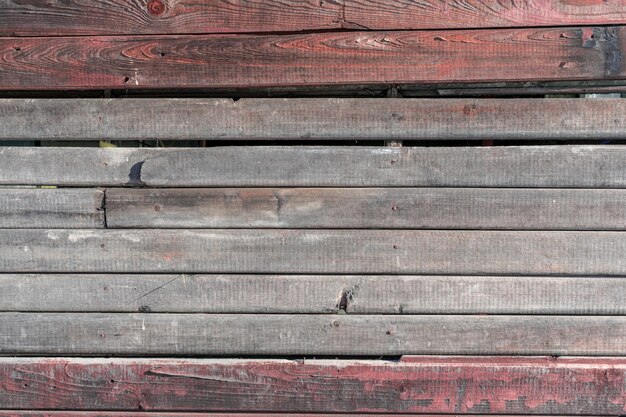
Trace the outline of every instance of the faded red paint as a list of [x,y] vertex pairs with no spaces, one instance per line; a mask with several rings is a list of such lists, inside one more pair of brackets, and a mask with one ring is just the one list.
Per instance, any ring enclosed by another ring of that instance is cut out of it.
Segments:
[[[221,413],[158,413],[158,416],[153,413],[134,412],[130,415],[126,412],[83,412],[79,411],[69,412],[49,411],[51,412],[31,411],[0,411],[0,417],[334,417],[366,416],[362,414],[295,414],[273,413],[247,413],[243,414]],[[386,414],[385,417],[417,417],[413,414]],[[422,415],[418,417],[457,417],[460,415],[446,415],[442,414],[434,415]],[[492,415],[489,417],[512,417],[510,416],[502,416]],[[480,415],[474,415],[474,417],[485,417]],[[547,416],[534,416],[537,417],[549,417]],[[589,416],[580,416],[583,417],[591,417]]]
[[173,411],[332,413],[435,413],[589,415],[620,415],[626,409],[626,359],[474,358],[427,357],[423,358],[406,358],[401,362],[371,361],[248,361],[210,360],[0,359],[0,377],[4,391],[0,399],[0,409],[75,409]]
[[[160,413],[157,416],[153,413],[141,413],[133,412],[130,416],[127,412],[69,411],[0,411],[0,417],[347,417],[349,416],[345,414],[299,414],[255,413],[236,414],[230,413]],[[418,417],[459,417],[459,414],[439,414],[435,415],[421,414]],[[381,414],[381,416],[406,417],[416,417],[416,414]],[[502,415],[489,415],[489,417],[518,417],[520,416]],[[473,417],[486,417],[488,414],[474,414]],[[537,417],[549,417],[547,416],[534,416]],[[579,416],[582,417],[592,417],[590,416]],[[356,414],[355,417],[360,414]]]

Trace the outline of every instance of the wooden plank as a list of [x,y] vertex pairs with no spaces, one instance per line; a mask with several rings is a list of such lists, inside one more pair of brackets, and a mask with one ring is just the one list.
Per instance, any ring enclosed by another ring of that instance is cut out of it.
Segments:
[[564,0],[545,2],[531,0],[515,1],[480,0],[467,5],[441,0],[436,0],[421,4],[396,0],[382,2],[374,0],[361,1],[323,2],[297,0],[253,2],[240,0],[225,2],[195,2],[191,0],[168,1],[160,0],[129,2],[121,0],[110,0],[104,5],[96,0],[49,1],[32,0],[26,3],[13,1],[0,3],[0,13],[4,18],[0,23],[0,36],[118,35],[123,34],[173,34],[206,33],[267,32],[342,29],[434,29],[459,28],[588,25],[622,24],[626,22],[626,7],[619,2],[598,3],[593,1],[573,2]]
[[70,229],[105,228],[103,205],[104,201],[104,192],[99,190],[81,189],[0,189],[0,228],[57,228]]
[[185,149],[148,149],[20,148],[0,147],[0,185],[132,186],[145,185],[156,187],[547,187],[626,188],[626,146],[607,146],[535,146],[513,147],[280,147],[225,147]]
[[[154,417],[154,413],[136,412],[127,412],[105,411],[27,411],[18,410],[6,411],[0,410],[0,417]],[[158,417],[345,417],[345,414],[314,414],[308,413],[304,414],[282,413],[159,413]],[[458,414],[443,414],[431,415],[421,414],[421,417],[458,417]],[[510,415],[474,414],[474,417],[520,417]],[[391,417],[415,417],[415,414],[378,414],[382,416],[387,415]],[[354,416],[367,416],[367,414],[359,413]],[[613,416],[598,416],[601,417],[615,417]],[[549,417],[545,415],[539,417]]]
[[374,230],[290,230],[256,229],[230,230],[214,229],[192,230],[86,230],[0,229],[0,272],[149,273],[195,273],[376,274],[579,275],[626,275],[626,233],[619,232],[466,231]]
[[166,359],[92,359],[10,358],[0,359],[0,379],[7,388],[0,400],[1,407],[15,409],[44,409],[135,410],[158,411],[283,412],[417,413],[569,415],[619,415],[626,404],[626,365],[623,358],[485,358],[424,357],[417,362],[365,361],[326,361]]
[[109,228],[273,228],[442,229],[561,230],[626,230],[626,190],[554,189],[487,189],[465,188],[278,188],[204,188],[199,189],[112,189],[107,191],[107,219]]
[[332,32],[285,35],[212,35],[80,37],[45,38],[40,37],[0,38],[0,54],[3,58],[0,74],[0,90],[203,88],[241,88],[359,84],[393,84],[504,81],[588,80],[625,79],[626,75],[622,57],[626,33],[620,26],[612,27],[595,27],[438,31],[361,32]]
[[149,312],[172,313],[262,313],[317,314],[338,313],[342,310],[349,314],[529,314],[592,315],[626,315],[626,279],[595,277],[567,277],[419,276],[247,275],[82,275],[60,274],[45,275],[1,274],[0,279],[0,312]]
[[622,116],[626,111],[626,100],[618,99],[595,100],[587,99],[446,99],[347,99],[307,98],[303,99],[245,99],[237,101],[224,99],[0,99],[0,122],[5,128],[0,131],[0,140],[257,140],[400,140],[431,139],[435,140],[530,139],[600,139],[626,139],[626,123]]
[[365,315],[181,314],[68,313],[0,313],[0,355],[56,355],[171,356],[208,355],[227,356],[248,355],[379,356],[447,354],[506,355],[556,355],[621,356],[626,354],[626,316],[523,316],[412,315],[394,316]]

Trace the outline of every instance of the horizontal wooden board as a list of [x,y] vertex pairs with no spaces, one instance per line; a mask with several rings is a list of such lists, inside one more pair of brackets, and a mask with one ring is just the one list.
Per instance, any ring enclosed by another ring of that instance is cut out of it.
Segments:
[[0,89],[9,90],[194,88],[242,88],[361,84],[395,84],[502,81],[600,80],[626,78],[623,56],[626,32],[621,26],[611,27],[585,27],[440,31],[333,32],[280,35],[212,35],[80,37],[46,38],[42,37],[0,38],[0,55],[3,59],[0,69]]
[[22,148],[0,147],[0,185],[13,185],[131,186],[144,185],[155,187],[426,187],[547,187],[626,188],[626,146],[535,146],[513,147],[286,147],[226,147],[175,149],[118,148],[112,149],[58,148]]
[[0,229],[0,272],[169,273],[233,273],[388,274],[569,275],[626,275],[626,232],[459,231],[379,230],[311,230],[244,229],[162,230],[84,230]]
[[465,188],[302,188],[293,189],[243,188],[204,188],[200,189],[111,189],[107,191],[107,220],[109,228],[341,228],[406,229],[493,229],[546,230],[626,230],[626,190],[556,189],[487,189]]
[[[126,412],[104,411],[26,411],[20,410],[6,411],[0,410],[0,417],[154,417],[154,413],[146,412]],[[362,413],[340,414],[284,413],[203,413],[195,412],[191,413],[187,412],[183,413],[171,412],[159,412],[157,417],[351,417],[365,417],[369,414]],[[458,417],[460,414],[439,414],[435,415],[429,414],[420,414],[421,417]],[[415,414],[385,414],[390,417],[415,417]],[[494,415],[480,414],[473,417],[512,417],[504,415]],[[597,416],[600,417],[615,417],[613,416]],[[538,417],[547,417],[547,415],[543,415]],[[552,416],[555,417],[566,417],[564,416]]]
[[338,313],[342,310],[349,314],[497,314],[626,315],[626,278],[579,277],[402,276],[262,275],[138,275],[125,274],[113,275],[87,275],[53,274],[46,275],[4,274],[0,276],[0,311],[9,312],[136,312],[187,313],[260,313],[321,314]]
[[287,412],[417,413],[571,415],[620,415],[626,403],[626,364],[623,359],[607,358],[588,359],[550,358],[476,358],[425,357],[413,362],[362,361],[206,360],[199,359],[179,360],[86,359],[14,358],[0,359],[0,379],[7,388],[0,400],[1,407],[13,409],[62,409],[175,411]]
[[[6,411],[0,410],[0,417],[155,417],[154,413],[146,412],[126,412],[104,411],[24,411],[20,410]],[[181,413],[159,412],[157,417],[351,417],[365,417],[369,414],[361,413],[342,414],[282,413],[208,413],[190,412]],[[447,414],[427,415],[421,414],[421,417],[458,417],[458,414]],[[415,414],[385,414],[390,417],[415,417]],[[477,417],[512,417],[504,415],[490,415],[482,414],[473,416]],[[615,417],[613,416],[597,416],[600,417]],[[555,417],[566,417],[564,416],[552,416]],[[537,417],[548,417],[545,415]]]
[[525,316],[411,315],[395,316],[365,315],[181,314],[68,313],[0,313],[0,355],[55,355],[190,356],[284,355],[343,356],[391,356],[412,354],[543,355],[626,355],[626,316]]
[[239,32],[269,32],[340,29],[415,29],[543,26],[574,25],[605,25],[626,23],[626,7],[619,2],[599,2],[591,0],[574,2],[565,0],[545,2],[535,0],[511,1],[481,0],[467,4],[438,0],[425,3],[404,2],[399,0],[331,1],[294,0],[253,2],[240,0],[195,2],[191,0],[144,0],[140,1],[108,0],[105,4],[97,0],[48,1],[32,0],[26,3],[14,1],[0,3],[0,13],[4,18],[0,23],[0,36],[33,36],[155,34],[173,34]]
[[101,228],[105,227],[103,207],[104,191],[85,189],[0,189],[0,228],[61,228],[68,229]]
[[483,99],[364,99],[306,98],[302,99],[244,99],[237,101],[227,99],[0,99],[0,124],[6,127],[0,131],[0,140],[230,140],[399,140],[434,139],[438,140],[527,139],[572,139],[626,139],[626,122],[622,117],[626,112],[626,100],[618,99]]

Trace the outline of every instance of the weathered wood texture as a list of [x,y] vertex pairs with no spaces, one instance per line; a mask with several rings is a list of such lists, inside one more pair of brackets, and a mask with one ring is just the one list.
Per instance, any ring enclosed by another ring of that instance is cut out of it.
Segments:
[[357,140],[380,139],[413,140],[417,139],[458,140],[505,139],[512,140],[535,139],[545,140],[556,139],[626,139],[626,100],[616,99],[595,100],[589,99],[446,99],[305,99],[245,99],[237,101],[224,99],[0,99],[0,140],[142,140],[149,139],[172,140]]
[[552,355],[622,356],[626,354],[626,316],[538,316],[404,315],[400,316],[360,315],[185,314],[63,313],[0,313],[0,355],[59,355],[168,356],[215,355],[220,356],[257,355],[389,356],[413,354]]
[[626,190],[558,189],[487,189],[465,188],[306,188],[277,189],[257,188],[204,188],[200,189],[111,189],[107,191],[107,219],[109,228],[341,228],[386,229],[469,229],[558,230],[626,230]]
[[0,229],[0,271],[4,272],[167,273],[260,273],[417,274],[592,275],[626,275],[626,232],[465,231],[373,230],[277,230],[273,229],[133,230],[86,230]]
[[452,82],[582,80],[625,79],[626,73],[622,56],[626,41],[626,31],[619,27],[544,28],[484,30],[371,32],[332,32],[289,35],[213,35],[81,37],[44,38],[38,37],[16,38],[0,38],[0,55],[3,59],[0,69],[0,89],[10,90],[175,88],[225,88],[387,83],[394,84]]
[[0,274],[0,311],[9,312],[138,312],[187,313],[286,313],[316,314],[338,313],[342,310],[349,314],[497,314],[626,315],[626,279],[594,277],[467,277],[443,276],[341,276],[215,275],[44,275]]
[[[0,417],[155,417],[155,412],[147,412],[135,411],[129,412],[107,411],[43,411],[21,410],[0,410]],[[353,413],[335,414],[295,413],[271,412],[221,413],[211,412],[207,413],[197,412],[159,412],[157,417],[345,417],[349,416],[354,417],[368,417],[372,413]],[[425,414],[419,413],[419,417],[459,417],[465,414]],[[475,417],[513,417],[509,415],[497,414],[471,414]],[[391,417],[415,417],[417,414],[402,414],[394,413],[385,415]],[[544,415],[535,415],[535,417],[572,417],[568,416]],[[604,416],[579,416],[582,417],[616,417],[615,416]]]
[[104,228],[103,191],[86,189],[0,189],[0,228],[55,228],[74,229],[87,228]]
[[443,0],[436,0],[420,3],[392,0],[383,2],[376,0],[357,1],[353,0],[319,2],[310,0],[266,1],[213,1],[195,2],[191,0],[136,0],[88,0],[54,1],[32,0],[27,3],[11,0],[0,3],[0,36],[114,35],[125,34],[165,34],[260,32],[342,29],[423,29],[583,25],[626,24],[626,8],[620,1],[600,2],[592,0],[576,1],[559,0],[547,2],[536,0],[511,1],[479,0],[467,4]]
[[11,409],[60,409],[176,411],[222,411],[396,413],[412,413],[594,415],[621,415],[626,404],[626,366],[624,359],[476,358],[424,357],[415,362],[355,361],[285,361],[78,359],[0,359],[0,379],[9,385],[0,400],[0,406]]
[[[155,417],[155,413],[145,412],[130,412],[102,411],[26,411],[19,410],[7,411],[0,410],[0,417]],[[187,412],[183,413],[169,412],[159,412],[157,417],[345,417],[349,416],[358,417],[366,417],[370,414],[364,413],[337,414],[289,413],[209,413]],[[421,417],[459,417],[459,414],[420,414]],[[390,417],[415,417],[415,414],[384,414]],[[512,416],[499,415],[475,414],[474,417],[510,417]],[[594,416],[597,417],[616,417],[614,416]],[[550,416],[553,417],[567,417],[565,416]],[[547,415],[543,415],[538,417],[548,417]],[[591,416],[579,416],[582,417],[593,417]]]
[[34,185],[110,186],[143,185],[159,187],[429,187],[525,187],[626,188],[626,146],[539,146],[517,147],[299,147],[228,147],[176,149],[144,149],[16,148],[0,147],[0,185]]

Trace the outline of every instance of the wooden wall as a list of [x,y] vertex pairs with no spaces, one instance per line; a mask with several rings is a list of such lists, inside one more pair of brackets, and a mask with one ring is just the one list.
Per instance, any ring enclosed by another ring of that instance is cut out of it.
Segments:
[[[180,417],[501,416],[623,416],[626,409],[626,107],[619,94],[626,92],[626,4],[617,0],[296,0],[0,0],[0,417]],[[579,98],[589,92],[614,94],[609,98]]]

